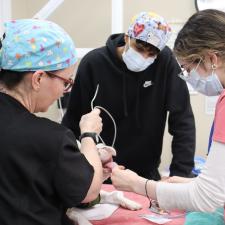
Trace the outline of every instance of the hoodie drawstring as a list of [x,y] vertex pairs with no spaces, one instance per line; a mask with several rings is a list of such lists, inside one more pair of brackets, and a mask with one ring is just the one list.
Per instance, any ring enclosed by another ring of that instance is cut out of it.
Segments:
[[136,124],[137,128],[141,128],[140,119],[140,91],[139,82],[138,85],[136,92],[136,101],[135,112]]
[[128,115],[127,105],[127,101],[126,86],[126,75],[123,75],[123,88],[122,92],[124,93],[122,93],[123,97],[122,95],[123,100],[124,112],[124,116],[127,117]]
[[[136,126],[137,128],[141,128],[140,115],[140,83],[141,83],[139,79],[136,92],[136,96],[135,111],[135,120]],[[127,89],[126,78],[126,74],[123,74],[123,88],[122,92],[123,104],[124,116],[127,117],[128,115],[128,111],[127,94]]]

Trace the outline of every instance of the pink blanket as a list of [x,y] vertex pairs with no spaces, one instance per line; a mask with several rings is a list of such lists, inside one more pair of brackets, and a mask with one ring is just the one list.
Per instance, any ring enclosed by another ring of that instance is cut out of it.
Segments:
[[[140,214],[149,214],[151,213],[149,209],[148,208],[149,204],[149,200],[145,197],[132,193],[128,192],[124,192],[124,195],[129,198],[141,204],[142,204],[143,208],[141,210],[135,211],[131,211],[126,209],[120,208],[114,212],[112,216],[106,219],[101,220],[97,221],[91,221],[93,225],[134,225],[132,224],[141,225],[145,225],[156,224],[139,217]],[[181,218],[174,219],[170,222],[166,223],[166,225],[183,225],[185,221],[185,217]],[[111,191],[116,189],[111,185],[103,185],[103,189],[107,191]]]

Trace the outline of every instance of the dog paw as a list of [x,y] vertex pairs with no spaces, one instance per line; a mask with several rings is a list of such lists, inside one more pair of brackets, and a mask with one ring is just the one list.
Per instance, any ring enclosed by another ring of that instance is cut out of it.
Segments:
[[104,203],[115,204],[119,205],[124,208],[131,210],[138,210],[142,208],[142,206],[138,203],[125,197],[124,198],[123,192],[119,191],[108,192],[101,190],[100,194],[101,196],[101,203]]
[[132,200],[128,199],[128,198],[123,196],[122,194],[120,197],[119,195],[119,202],[120,206],[122,206],[124,208],[131,210],[140,210],[142,207],[140,204]]

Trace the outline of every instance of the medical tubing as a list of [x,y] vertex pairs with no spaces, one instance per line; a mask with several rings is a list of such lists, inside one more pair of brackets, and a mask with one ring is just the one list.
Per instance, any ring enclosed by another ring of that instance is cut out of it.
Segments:
[[[94,96],[91,101],[91,109],[93,110],[94,108],[98,108],[102,110],[107,113],[111,120],[112,120],[114,128],[114,135],[112,143],[112,145],[110,146],[114,147],[115,142],[117,133],[117,129],[115,121],[113,117],[109,112],[109,111],[104,108],[105,107],[97,106],[92,106],[94,105],[94,101],[98,93],[99,88],[99,84],[97,84],[96,90]],[[98,135],[100,140],[101,140],[104,145],[105,143],[101,137],[102,136]]]

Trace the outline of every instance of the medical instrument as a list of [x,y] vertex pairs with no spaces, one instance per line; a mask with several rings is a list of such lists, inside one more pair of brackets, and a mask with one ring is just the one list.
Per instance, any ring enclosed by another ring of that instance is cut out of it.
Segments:
[[[99,84],[98,83],[96,89],[93,99],[91,101],[91,109],[93,110],[94,108],[98,108],[102,110],[107,113],[107,114],[111,119],[113,123],[114,127],[114,135],[112,143],[111,147],[112,146],[114,149],[114,146],[116,138],[117,133],[117,129],[115,121],[113,117],[104,107],[98,106],[94,106],[94,100],[95,100],[98,93],[99,88]],[[99,134],[99,139],[101,140],[104,145],[106,145],[104,141],[103,140]]]

